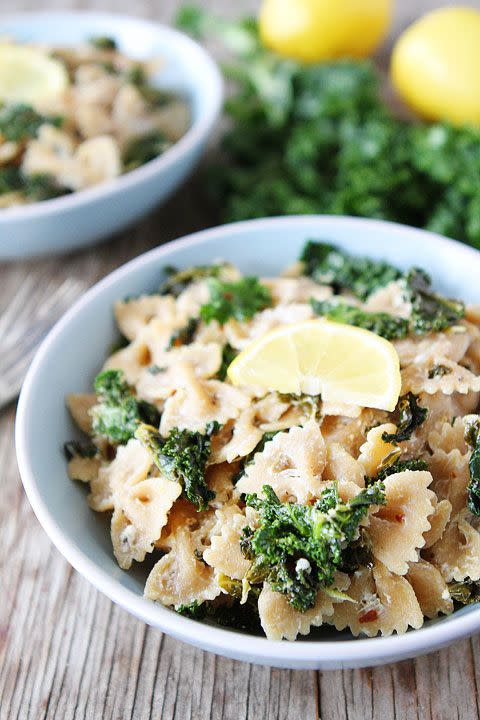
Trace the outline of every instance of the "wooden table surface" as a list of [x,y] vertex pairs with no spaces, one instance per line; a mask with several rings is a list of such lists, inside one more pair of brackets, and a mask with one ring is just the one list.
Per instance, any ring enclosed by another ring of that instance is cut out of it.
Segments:
[[[99,593],[67,564],[40,528],[23,493],[15,458],[13,435],[15,408],[13,404],[0,415],[0,683],[0,719],[117,720],[131,719],[194,720],[312,720],[320,716],[324,720],[454,720],[472,720],[479,717],[480,637],[465,640],[439,652],[407,662],[367,670],[318,672],[278,670],[229,660],[187,646],[136,620]],[[214,222],[199,200],[195,178],[165,206],[134,229],[97,248],[65,258],[0,265],[0,310],[28,273],[56,279],[72,275],[92,284],[118,265],[152,247]],[[72,8],[113,10],[170,22],[180,2],[162,0],[0,0],[0,11]],[[429,8],[456,3],[429,0],[397,0],[396,31]],[[203,5],[231,14],[256,8],[256,0],[203,0]]]

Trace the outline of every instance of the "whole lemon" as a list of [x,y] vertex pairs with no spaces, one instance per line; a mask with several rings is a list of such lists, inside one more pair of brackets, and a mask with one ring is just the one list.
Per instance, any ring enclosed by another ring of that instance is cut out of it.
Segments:
[[285,57],[308,63],[324,61],[344,57],[365,57],[372,53],[384,39],[390,26],[393,0],[264,0],[259,14],[259,27],[262,40],[266,46]]
[[480,12],[472,8],[462,7],[448,7],[431,12],[413,24],[400,36],[393,50],[391,62],[391,76],[393,84],[406,103],[421,116],[430,120],[446,119],[455,124],[480,124]]

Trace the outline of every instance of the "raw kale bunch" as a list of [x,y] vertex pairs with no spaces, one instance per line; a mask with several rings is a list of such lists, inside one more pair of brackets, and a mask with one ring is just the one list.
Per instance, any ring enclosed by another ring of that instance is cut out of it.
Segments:
[[242,554],[253,563],[246,577],[251,586],[266,581],[271,585],[272,589],[285,595],[292,606],[301,611],[305,611],[314,606],[319,588],[329,588],[334,583],[334,573],[342,563],[343,553],[359,532],[359,525],[371,506],[386,504],[383,483],[377,482],[362,490],[357,496],[345,503],[339,497],[336,482],[326,489],[314,505],[303,505],[295,503],[282,503],[270,485],[263,485],[264,500],[254,494],[246,494],[245,503],[259,512],[259,528],[245,527],[241,544]]
[[91,410],[93,434],[107,438],[111,443],[125,443],[134,436],[139,423],[143,422],[158,426],[160,419],[160,414],[155,406],[145,401],[137,399],[134,394],[134,389],[126,382],[123,371],[112,369],[101,372],[95,379],[94,387],[98,402]]
[[210,501],[215,497],[215,493],[209,489],[205,477],[206,464],[210,455],[212,435],[218,431],[219,427],[217,422],[207,424],[204,434],[197,432],[173,428],[167,438],[163,438],[155,427],[145,424],[138,425],[135,432],[135,437],[149,450],[155,463],[161,472],[171,479],[181,484],[185,495],[195,506],[197,510],[206,510]]
[[317,65],[303,65],[280,57],[262,45],[256,21],[250,18],[234,22],[218,19],[196,8],[184,8],[178,20],[179,25],[192,35],[219,39],[232,56],[223,71],[235,87],[225,106],[231,125],[223,143],[227,164],[212,170],[212,194],[227,221],[267,216],[310,213],[342,214],[387,219],[426,228],[480,247],[480,128],[453,126],[447,123],[406,122],[392,115],[382,99],[378,74],[370,62],[341,60]]

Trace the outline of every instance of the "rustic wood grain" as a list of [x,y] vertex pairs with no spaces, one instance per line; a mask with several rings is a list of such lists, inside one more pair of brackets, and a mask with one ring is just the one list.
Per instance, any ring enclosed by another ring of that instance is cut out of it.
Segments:
[[[0,476],[2,489],[0,511],[0,720],[154,720],[315,720],[472,720],[479,717],[477,686],[480,682],[480,638],[462,641],[441,652],[410,661],[368,670],[321,672],[284,671],[232,661],[200,651],[172,639],[134,619],[100,594],[70,568],[50,543],[34,517],[23,494],[16,465],[13,438],[14,406],[10,406],[0,417]],[[0,267],[0,309],[29,272],[58,281],[71,274],[90,284],[131,257],[162,242],[215,222],[205,203],[198,182],[192,180],[164,208],[121,237],[85,253],[78,253],[62,259],[22,262]],[[0,11],[76,7],[113,10],[170,21],[180,3],[173,0],[129,0],[1,0]],[[396,30],[427,9],[453,2],[397,0]],[[255,8],[256,0],[204,0],[204,4],[231,14]]]

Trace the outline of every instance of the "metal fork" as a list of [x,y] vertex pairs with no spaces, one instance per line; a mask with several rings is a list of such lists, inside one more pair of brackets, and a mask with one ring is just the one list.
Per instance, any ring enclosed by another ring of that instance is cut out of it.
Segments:
[[82,282],[73,278],[68,278],[59,285],[53,281],[46,282],[28,275],[0,316],[0,409],[16,397],[20,390],[26,373],[37,348],[55,322],[86,289]]

